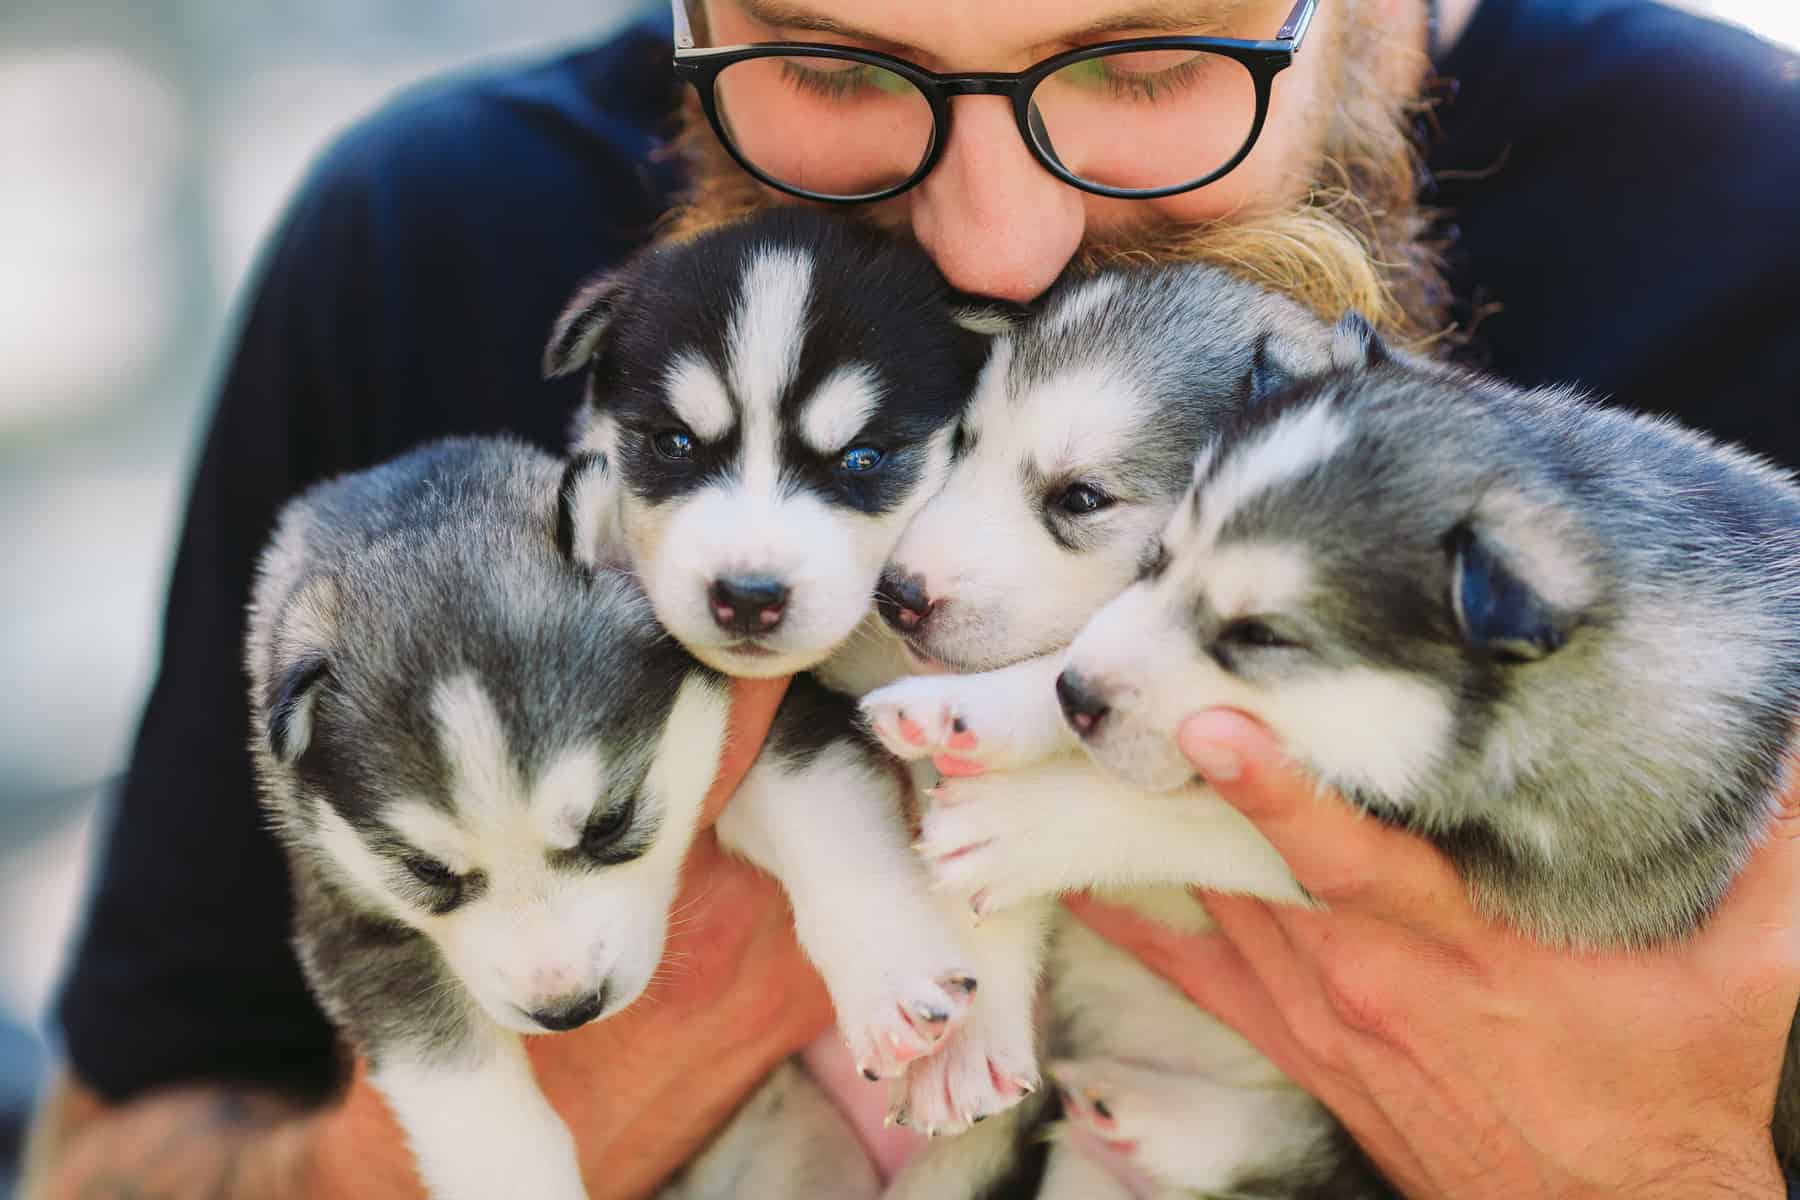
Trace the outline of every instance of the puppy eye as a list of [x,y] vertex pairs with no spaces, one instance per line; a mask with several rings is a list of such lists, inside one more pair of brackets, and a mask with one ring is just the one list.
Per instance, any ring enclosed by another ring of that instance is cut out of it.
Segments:
[[840,466],[846,471],[854,474],[865,473],[874,469],[883,461],[884,455],[882,451],[872,446],[858,445],[844,451],[840,460]]
[[683,431],[665,431],[655,435],[652,440],[653,447],[659,456],[672,460],[685,460],[691,458],[695,448],[694,437]]
[[1300,644],[1284,637],[1265,622],[1257,619],[1246,618],[1231,622],[1219,633],[1219,640],[1240,647],[1271,648],[1294,648]]
[[581,844],[582,851],[591,857],[600,857],[606,854],[630,824],[635,805],[629,801],[618,805],[591,821],[584,831]]
[[403,866],[421,883],[434,888],[445,888],[457,886],[463,878],[440,861],[422,856],[410,856],[404,860]]
[[1110,507],[1114,502],[1112,498],[1097,488],[1084,483],[1076,483],[1066,488],[1055,498],[1054,503],[1065,512],[1072,515],[1086,515]]

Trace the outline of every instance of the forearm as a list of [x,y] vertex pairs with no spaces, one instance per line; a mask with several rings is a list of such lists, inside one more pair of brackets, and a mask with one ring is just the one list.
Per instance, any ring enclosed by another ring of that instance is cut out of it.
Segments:
[[31,1133],[22,1195],[28,1200],[177,1200],[201,1195],[219,1200],[329,1196],[313,1185],[312,1148],[319,1123],[317,1114],[273,1093],[235,1085],[199,1084],[161,1091],[121,1105],[111,1105],[73,1079],[62,1078],[53,1085]]

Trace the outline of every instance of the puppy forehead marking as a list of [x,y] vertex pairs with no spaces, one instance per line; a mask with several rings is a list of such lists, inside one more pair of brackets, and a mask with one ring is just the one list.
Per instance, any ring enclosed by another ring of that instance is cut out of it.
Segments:
[[806,398],[799,425],[804,440],[815,450],[827,454],[846,447],[879,408],[883,395],[882,381],[872,367],[859,363],[850,363],[837,368]]
[[1288,612],[1301,603],[1312,585],[1312,559],[1301,547],[1288,544],[1258,542],[1221,544],[1197,558],[1189,576],[1200,585],[1218,617],[1223,620],[1249,615]]
[[568,747],[551,760],[537,778],[531,797],[532,818],[540,834],[550,846],[568,850],[579,843],[604,789],[605,779],[603,760],[596,745],[587,744]]
[[440,808],[420,799],[408,799],[393,804],[381,815],[385,824],[411,846],[458,872],[469,871],[475,864],[469,852],[470,833]]
[[699,438],[709,441],[721,438],[729,431],[735,420],[735,411],[725,384],[709,363],[689,352],[674,357],[665,373],[665,390],[669,405],[679,419]]
[[781,393],[797,372],[812,282],[813,264],[798,251],[766,248],[751,254],[743,273],[737,308],[732,316],[728,337],[732,382],[740,402],[747,408],[775,412]]
[[463,673],[442,679],[433,689],[431,707],[438,726],[441,750],[451,778],[451,799],[456,812],[473,821],[520,801],[522,790],[501,718],[492,701],[473,674]]
[[1324,403],[1316,403],[1285,414],[1217,462],[1217,469],[1196,495],[1196,535],[1203,545],[1214,541],[1228,520],[1249,501],[1279,486],[1298,479],[1335,455],[1352,433],[1348,424]]
[[1026,426],[1019,434],[1029,444],[1036,469],[1049,477],[1114,464],[1131,453],[1135,440],[1143,436],[1148,402],[1129,381],[1130,377],[1107,363],[1095,362],[1068,369],[1029,389],[1028,403],[1015,414]]

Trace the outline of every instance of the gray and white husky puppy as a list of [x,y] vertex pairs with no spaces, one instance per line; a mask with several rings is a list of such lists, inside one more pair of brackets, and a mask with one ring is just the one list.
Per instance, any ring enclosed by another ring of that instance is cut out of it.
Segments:
[[[1800,702],[1800,491],[1784,471],[1668,422],[1602,407],[1561,389],[1524,390],[1391,355],[1356,317],[1339,326],[1337,371],[1282,389],[1230,422],[1197,458],[1190,489],[1165,522],[1133,585],[1076,636],[1054,690],[1034,691],[1032,726],[1055,704],[1092,756],[1144,791],[1114,795],[1106,856],[1161,864],[1184,835],[1168,814],[1195,803],[1192,771],[1173,742],[1181,718],[1215,704],[1244,709],[1270,725],[1294,756],[1355,804],[1433,839],[1460,867],[1479,906],[1536,938],[1571,946],[1651,946],[1688,936],[1708,918],[1759,837],[1788,775]],[[1218,1121],[1217,1098],[1139,1063],[1083,1061],[1057,1074],[1076,1096],[1071,1119],[1133,1149],[1133,1162],[1159,1181],[1195,1186],[1191,1150]],[[1266,1163],[1253,1194],[1378,1194],[1381,1186],[1340,1135],[1315,1142],[1309,1157]],[[1036,858],[1046,822],[1016,821],[980,850]],[[1777,1114],[1794,1112],[1791,1068]],[[1777,1115],[1777,1144],[1796,1140]]]
[[[1159,1185],[1217,1194],[1294,1195],[1329,1179],[1342,1197],[1379,1193],[1379,1184],[1356,1173],[1334,1121],[1243,1040],[1190,1005],[1128,955],[1060,916],[1051,898],[1060,891],[1103,886],[1161,919],[1195,928],[1206,916],[1183,889],[1133,886],[1188,882],[1297,902],[1304,898],[1277,854],[1238,812],[1209,792],[1152,797],[1083,757],[1054,701],[1064,648],[1090,618],[1137,577],[1145,550],[1189,483],[1195,452],[1248,404],[1359,350],[1296,304],[1209,266],[1183,265],[1070,279],[1052,291],[1037,318],[1000,342],[957,432],[958,456],[948,482],[907,529],[882,584],[880,609],[919,667],[967,673],[918,675],[866,695],[863,708],[883,742],[905,759],[932,758],[947,777],[923,821],[919,847],[940,890],[969,900],[981,915],[975,950],[985,1003],[1015,980],[1035,981],[1049,940],[1051,1072],[1064,1087],[1068,1120],[1110,1141],[1125,1137],[1108,1096],[1147,1097],[1153,1119],[1133,1125],[1134,1164]],[[1054,1147],[1041,1195],[1055,1200],[1115,1196],[1120,1186],[1072,1146]],[[1115,833],[1123,806],[1163,835],[1123,844]]]
[[1181,715],[1218,704],[1244,709],[1270,725],[1293,756],[1354,804],[1433,839],[1460,868],[1479,907],[1543,942],[1581,947],[1649,947],[1690,935],[1710,916],[1759,838],[1786,779],[1800,700],[1800,490],[1785,471],[1670,422],[1599,405],[1565,389],[1527,390],[1396,361],[1357,318],[1343,328],[1366,345],[1363,365],[1296,386],[1233,423],[1197,458],[1192,488],[1162,531],[1137,584],[1095,618],[1075,642],[1059,684],[1060,703],[1095,758],[1146,788],[1182,787],[1192,775],[1172,738]]
[[[726,736],[726,681],[666,638],[637,585],[623,573],[596,571],[569,556],[568,472],[561,461],[508,439],[452,439],[425,446],[385,465],[318,485],[287,505],[259,567],[247,649],[256,765],[266,808],[287,851],[295,887],[295,942],[306,975],[331,1018],[370,1062],[372,1080],[392,1104],[434,1198],[525,1196],[572,1200],[586,1196],[570,1135],[537,1089],[519,1037],[571,1029],[623,1010],[650,986],[662,961],[670,901]],[[784,1067],[744,1113],[754,1125],[780,1110],[782,1141],[731,1129],[675,1195],[726,1196],[718,1178],[809,1180],[836,1195],[874,1196],[877,1181],[848,1129],[810,1082]],[[750,777],[764,790],[813,793],[825,782],[890,773],[872,747],[819,753],[808,720],[825,700],[800,688]],[[912,1037],[900,1005],[935,1014],[937,978],[908,993],[879,970],[863,983],[868,1015]]]

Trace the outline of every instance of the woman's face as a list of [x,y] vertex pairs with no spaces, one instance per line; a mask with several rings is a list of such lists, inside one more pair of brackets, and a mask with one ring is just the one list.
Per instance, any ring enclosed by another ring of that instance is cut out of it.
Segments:
[[[1275,80],[1266,124],[1249,157],[1216,183],[1180,195],[1147,201],[1108,199],[1067,186],[1043,168],[1024,145],[1007,97],[967,96],[952,99],[951,135],[933,172],[907,192],[879,206],[882,221],[907,225],[954,285],[972,292],[1025,302],[1045,290],[1087,237],[1116,238],[1135,224],[1184,223],[1254,214],[1291,205],[1304,194],[1320,163],[1338,43],[1333,18],[1343,5],[1327,0],[1319,5],[1303,51]],[[766,41],[824,42],[884,51],[936,72],[1019,71],[1057,53],[1102,41],[1173,34],[1272,40],[1293,0],[1035,0],[970,3],[965,0],[708,0],[706,11],[713,46]],[[1134,162],[1161,163],[1182,154],[1227,157],[1249,124],[1254,94],[1229,64],[1214,77],[1183,81],[1206,90],[1219,122],[1158,122],[1147,109],[1110,129],[1103,120],[1085,120],[1076,79],[1066,91],[1067,107],[1051,113],[1048,91],[1038,97],[1057,125],[1057,151],[1076,172],[1129,173]],[[732,99],[740,144],[762,138],[754,153],[761,164],[784,152],[796,156],[795,171],[871,153],[870,145],[916,145],[929,131],[929,117],[900,104],[891,107],[900,123],[925,121],[925,131],[895,128],[880,139],[845,140],[821,101],[810,101],[770,75],[768,86],[741,86]]]

